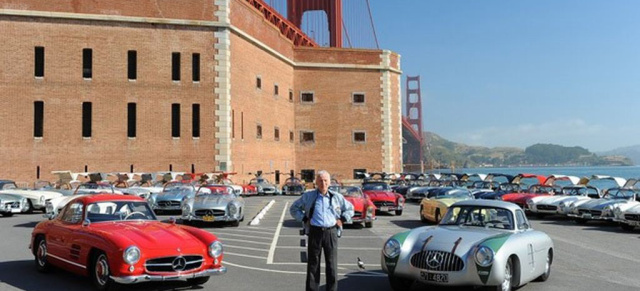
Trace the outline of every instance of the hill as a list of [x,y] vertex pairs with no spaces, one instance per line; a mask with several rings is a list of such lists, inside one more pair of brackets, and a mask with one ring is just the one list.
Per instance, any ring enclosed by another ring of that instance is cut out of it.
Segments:
[[632,160],[635,165],[640,165],[640,145],[636,145],[634,146],[624,147],[615,149],[610,151],[603,152],[597,153],[600,155],[606,155],[610,156],[612,155],[619,156],[623,156],[628,158]]
[[606,155],[600,156],[581,147],[568,147],[550,144],[535,144],[524,149],[512,147],[498,147],[492,148],[476,146],[470,146],[450,141],[430,132],[425,132],[424,136],[428,142],[425,154],[428,168],[448,168],[453,166],[457,168],[490,167],[537,166],[602,166],[606,165],[615,166],[621,166],[633,165],[633,161],[626,157],[614,155]]

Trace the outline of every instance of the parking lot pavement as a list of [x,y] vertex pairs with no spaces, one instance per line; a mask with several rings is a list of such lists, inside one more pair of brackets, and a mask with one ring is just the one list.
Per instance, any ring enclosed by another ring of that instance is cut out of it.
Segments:
[[[238,227],[217,223],[198,226],[217,235],[224,244],[224,263],[228,268],[228,273],[213,278],[203,286],[203,290],[267,290],[290,291],[303,289],[306,272],[306,237],[299,234],[300,225],[291,218],[288,209],[297,196],[245,197],[245,221]],[[530,221],[534,228],[548,233],[554,241],[556,250],[550,279],[545,283],[531,282],[519,290],[527,291],[550,290],[592,290],[623,291],[640,289],[640,278],[637,274],[637,267],[640,263],[640,230],[625,232],[615,225],[597,222],[584,225],[577,225],[571,221],[557,217],[550,217],[543,220],[534,219]],[[380,251],[386,239],[397,232],[421,226],[418,215],[418,203],[408,203],[402,216],[379,212],[372,228],[364,228],[358,225],[346,226],[342,237],[339,241],[339,290],[391,290],[387,278],[380,270]],[[32,228],[43,219],[41,213],[0,218],[1,247],[0,256],[0,290],[94,290],[89,279],[58,270],[50,274],[41,274],[35,271],[33,257],[27,248]],[[124,290],[185,290],[191,288],[183,283],[165,282],[161,283],[132,285]],[[256,227],[248,225],[252,218],[273,198],[275,203]],[[357,257],[364,262],[365,270],[359,270],[357,266]],[[423,290],[429,287],[415,283],[412,290]],[[166,222],[171,214],[158,217]],[[323,277],[320,285],[325,285]]]

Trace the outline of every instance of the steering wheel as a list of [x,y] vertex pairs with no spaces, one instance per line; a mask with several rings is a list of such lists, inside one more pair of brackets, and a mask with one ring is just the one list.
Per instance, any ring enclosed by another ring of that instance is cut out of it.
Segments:
[[130,219],[128,218],[134,215],[140,215],[144,217],[145,218],[147,218],[147,215],[141,212],[137,211],[133,212],[131,212],[131,213],[125,216],[123,220],[125,220]]

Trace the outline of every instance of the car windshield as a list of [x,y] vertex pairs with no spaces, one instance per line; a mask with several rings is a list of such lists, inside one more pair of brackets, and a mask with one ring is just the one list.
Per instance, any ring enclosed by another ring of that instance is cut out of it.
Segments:
[[101,201],[99,202],[89,204],[86,209],[86,218],[92,222],[116,221],[131,220],[156,220],[156,218],[146,202],[142,201]]
[[219,185],[213,185],[211,186],[204,186],[199,189],[196,195],[198,196],[205,195],[228,195],[233,193],[233,188],[231,187]]
[[513,230],[514,228],[514,221],[512,212],[510,210],[503,208],[483,206],[459,206],[455,207],[450,207],[445,216],[440,223],[440,225],[454,225],[480,227]]
[[540,194],[551,194],[555,193],[556,189],[554,187],[545,185],[534,185],[530,187],[528,191],[529,193]]
[[360,188],[355,186],[330,186],[329,188],[334,191],[338,192],[344,196],[347,197],[352,197],[359,198],[363,196],[362,192]]
[[635,194],[636,200],[640,199],[636,194],[638,193],[638,190],[634,189],[626,189],[618,188],[616,189],[612,189],[608,191],[607,192],[606,198],[613,199],[629,199],[634,198]]
[[190,184],[183,183],[179,183],[173,182],[175,183],[169,183],[165,185],[163,192],[178,192],[193,191],[194,187]]
[[453,189],[451,190],[445,191],[438,194],[437,198],[463,198],[470,197],[471,195],[469,191],[464,189]]
[[367,183],[363,184],[363,189],[364,191],[371,190],[385,191],[389,191],[391,190],[389,185],[387,183],[381,182],[379,183]]
[[10,183],[6,183],[2,184],[0,190],[7,190],[16,189],[18,188],[16,184],[13,182],[8,182]]

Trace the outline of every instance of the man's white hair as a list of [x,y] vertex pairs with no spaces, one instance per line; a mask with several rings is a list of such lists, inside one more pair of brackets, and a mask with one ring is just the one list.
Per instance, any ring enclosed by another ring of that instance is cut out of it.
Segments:
[[323,176],[321,175],[326,175],[329,179],[330,181],[331,177],[328,171],[324,170],[320,170],[316,175],[316,178]]

